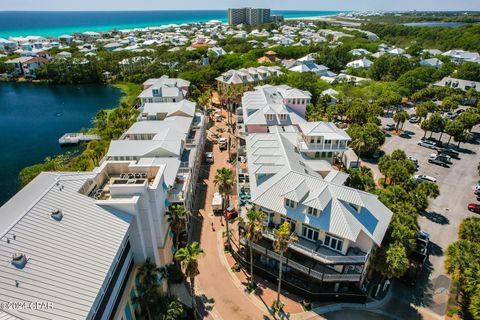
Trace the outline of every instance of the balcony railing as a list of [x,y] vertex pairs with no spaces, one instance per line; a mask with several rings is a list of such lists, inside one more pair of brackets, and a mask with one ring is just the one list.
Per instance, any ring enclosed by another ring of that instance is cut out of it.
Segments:
[[310,143],[306,142],[303,138],[299,137],[297,139],[297,147],[302,151],[335,151],[346,150],[347,148],[347,144],[345,143],[331,143],[327,144],[321,143]]
[[[357,282],[361,280],[361,274],[356,274],[324,273],[314,270],[298,263],[290,259],[282,257],[282,262],[287,266],[305,274],[313,278],[326,282],[337,282],[341,281],[350,282]],[[278,261],[280,261],[280,256],[276,253],[258,244],[252,243],[252,249]]]
[[[367,259],[368,254],[358,255],[353,255],[331,254],[326,254],[317,250],[312,249],[307,246],[302,244],[300,240],[293,243],[290,248],[308,257],[312,258],[325,264],[343,264],[354,263],[358,264],[365,263]],[[273,241],[274,240],[274,236],[272,232],[266,229],[263,234],[267,238]],[[322,246],[318,249],[323,249],[323,251],[329,251],[330,249]]]

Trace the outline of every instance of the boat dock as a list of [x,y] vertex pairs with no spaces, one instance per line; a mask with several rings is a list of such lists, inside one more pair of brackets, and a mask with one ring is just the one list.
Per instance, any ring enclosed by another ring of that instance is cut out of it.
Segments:
[[102,136],[98,135],[91,135],[80,133],[66,133],[58,140],[60,145],[75,145],[80,143],[81,142],[86,142],[96,140],[100,140]]

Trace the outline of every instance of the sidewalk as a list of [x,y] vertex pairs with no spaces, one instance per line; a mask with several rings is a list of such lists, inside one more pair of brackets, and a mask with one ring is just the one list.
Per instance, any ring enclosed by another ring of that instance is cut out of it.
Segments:
[[[212,194],[218,190],[213,183],[214,177],[218,168],[226,167],[235,170],[227,162],[228,156],[227,151],[220,151],[217,144],[213,144],[214,164],[204,168],[208,171],[208,176],[203,182],[206,188],[203,206],[199,211],[200,215],[203,220],[200,231],[200,244],[205,252],[205,256],[199,260],[199,265],[200,275],[197,277],[196,282],[199,294],[204,294],[205,299],[214,300],[213,305],[213,309],[209,313],[209,318],[218,319],[238,319],[242,320],[273,319],[267,308],[261,308],[252,302],[244,291],[237,288],[232,280],[230,271],[226,269],[223,263],[224,256],[223,251],[219,252],[218,245],[218,238],[225,229],[225,222],[221,223],[221,217],[213,215],[211,204]],[[225,122],[215,122],[216,127],[225,128]],[[226,132],[221,135],[226,136]]]

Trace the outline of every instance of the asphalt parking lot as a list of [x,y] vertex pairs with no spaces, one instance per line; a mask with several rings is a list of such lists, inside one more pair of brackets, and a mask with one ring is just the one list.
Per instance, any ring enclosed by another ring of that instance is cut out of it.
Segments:
[[[435,164],[428,163],[428,156],[437,151],[417,145],[418,141],[424,136],[424,131],[420,129],[419,124],[412,124],[407,121],[403,129],[404,133],[400,136],[391,131],[381,149],[388,154],[397,149],[404,150],[408,156],[415,157],[419,163],[419,168],[416,174],[423,174],[435,177],[440,190],[440,197],[430,201],[430,205],[425,214],[419,217],[420,228],[430,233],[429,259],[416,287],[412,290],[404,289],[410,292],[409,296],[398,297],[407,302],[412,303],[417,306],[424,307],[439,315],[444,315],[448,298],[448,291],[450,287],[450,280],[445,275],[444,267],[445,251],[450,243],[458,239],[458,227],[464,218],[475,215],[467,210],[468,203],[476,203],[476,198],[473,193],[474,187],[478,179],[477,166],[480,160],[480,129],[478,125],[472,130],[473,138],[470,143],[461,144],[459,149],[460,155],[458,160],[452,158],[452,163],[448,169]],[[374,163],[365,163],[373,170],[375,179],[383,177]],[[393,122],[392,118],[382,118],[382,125]],[[442,142],[446,143],[449,137],[446,133],[442,135]],[[433,133],[433,137],[438,139],[441,135]],[[451,144],[456,145],[452,138]],[[431,133],[427,133],[428,138]]]

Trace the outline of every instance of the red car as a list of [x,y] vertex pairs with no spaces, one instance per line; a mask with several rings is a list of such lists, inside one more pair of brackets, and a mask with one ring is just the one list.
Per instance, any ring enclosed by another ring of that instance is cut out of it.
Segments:
[[476,204],[472,203],[468,205],[468,210],[472,212],[480,214],[480,204]]

